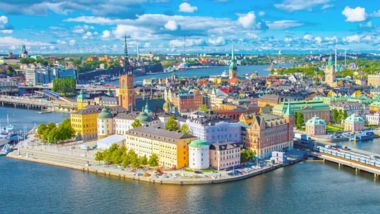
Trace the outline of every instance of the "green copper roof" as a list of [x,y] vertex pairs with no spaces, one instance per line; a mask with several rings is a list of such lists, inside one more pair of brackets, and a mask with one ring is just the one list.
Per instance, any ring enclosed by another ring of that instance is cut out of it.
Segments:
[[85,98],[84,91],[82,90],[80,90],[80,92],[78,96],[77,95],[77,100],[84,100]]
[[322,119],[318,118],[320,117],[315,116],[313,117],[306,122],[306,125],[326,125],[326,122]]
[[100,114],[99,112],[98,118],[103,119],[113,118],[113,116],[108,107],[104,107],[101,112]]
[[201,147],[208,147],[209,145],[207,142],[207,141],[199,139],[197,140],[195,140],[190,143],[189,146],[194,148]]
[[234,51],[232,48],[231,61],[229,68],[230,70],[237,71],[237,64],[236,59],[234,55]]
[[332,60],[332,55],[330,55],[328,59],[328,66],[332,66],[333,65]]
[[365,121],[362,117],[358,116],[357,116],[354,114],[351,115],[345,119],[345,122],[362,122],[364,123]]

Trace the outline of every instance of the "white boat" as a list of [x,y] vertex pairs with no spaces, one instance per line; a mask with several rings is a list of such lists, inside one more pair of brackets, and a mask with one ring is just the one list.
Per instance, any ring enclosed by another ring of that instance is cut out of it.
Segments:
[[0,151],[0,156],[4,156],[11,152],[12,150],[11,146],[9,144],[5,144]]
[[226,72],[228,71],[223,71],[223,74],[222,72],[221,77],[224,77],[225,78],[229,76],[230,75]]
[[0,128],[0,135],[7,135],[12,134],[10,133],[14,131],[14,127],[11,123],[10,125],[9,118],[9,117],[7,114],[7,122],[6,126]]

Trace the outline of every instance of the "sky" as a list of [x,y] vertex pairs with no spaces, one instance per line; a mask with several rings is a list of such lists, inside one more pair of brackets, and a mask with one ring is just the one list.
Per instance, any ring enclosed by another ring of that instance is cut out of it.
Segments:
[[186,0],[28,0],[0,0],[0,53],[19,52],[22,44],[25,44],[31,53],[123,53],[123,36],[127,36],[130,53],[136,53],[138,48],[140,53],[198,53],[229,52],[233,46],[236,52],[249,53],[298,51],[309,52],[330,52],[336,47],[340,50],[357,51],[380,51],[380,0]]

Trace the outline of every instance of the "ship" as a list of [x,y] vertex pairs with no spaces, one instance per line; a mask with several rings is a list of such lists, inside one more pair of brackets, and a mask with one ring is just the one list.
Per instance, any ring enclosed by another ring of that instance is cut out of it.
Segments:
[[11,146],[9,144],[5,144],[1,149],[0,152],[0,156],[4,156],[11,152],[12,150]]
[[7,114],[7,122],[6,126],[2,127],[0,127],[0,135],[9,135],[14,131],[14,127],[11,123],[10,125],[9,118],[9,117]]
[[350,135],[349,139],[353,141],[360,141],[360,142],[373,140],[375,136],[374,132],[368,131],[362,131],[364,132],[354,133],[350,134]]

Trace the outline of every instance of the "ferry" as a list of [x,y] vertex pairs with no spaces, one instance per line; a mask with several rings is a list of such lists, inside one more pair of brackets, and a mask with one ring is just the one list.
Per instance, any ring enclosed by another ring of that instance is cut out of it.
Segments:
[[374,136],[375,138],[374,132],[368,131],[363,131],[365,132],[354,133],[349,136],[349,139],[353,141],[369,141],[374,139]]

